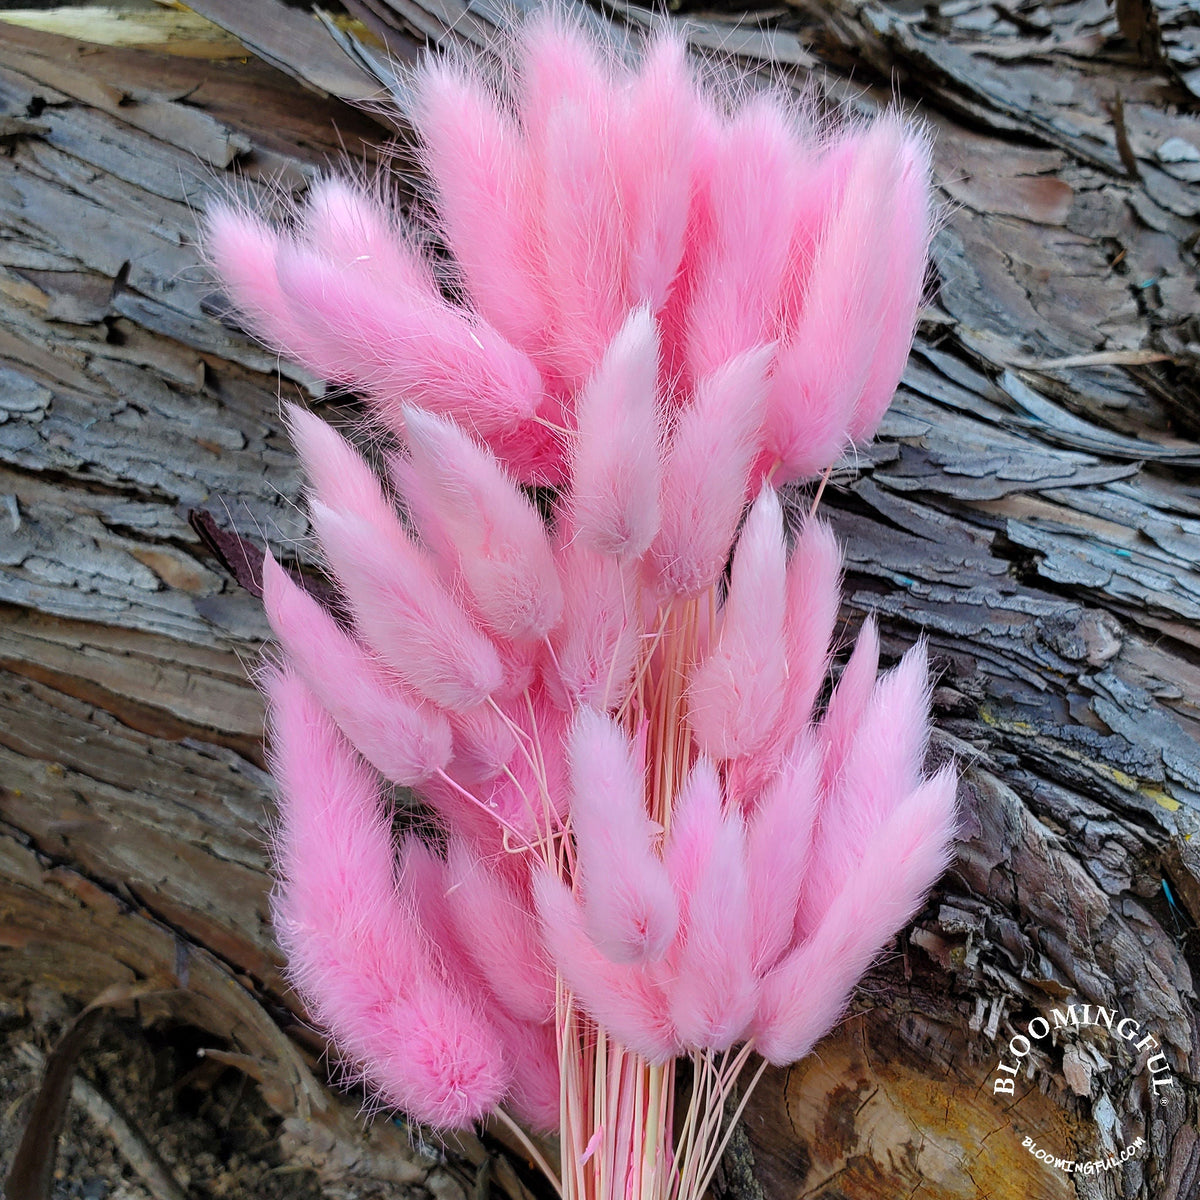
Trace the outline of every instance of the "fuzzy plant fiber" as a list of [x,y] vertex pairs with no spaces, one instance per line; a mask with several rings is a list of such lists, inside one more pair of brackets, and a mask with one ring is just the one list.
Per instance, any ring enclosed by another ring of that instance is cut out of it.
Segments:
[[[273,915],[295,988],[345,1060],[382,1102],[439,1128],[463,1127],[502,1106],[533,1129],[564,1129],[632,1162],[627,1133],[582,1108],[579,1066],[603,1039],[645,1071],[749,1045],[773,1065],[802,1058],[842,1015],[858,979],[917,910],[949,860],[955,829],[955,770],[925,773],[930,686],[923,644],[881,673],[878,635],[870,620],[824,704],[839,609],[841,547],[816,514],[788,526],[780,488],[796,495],[877,428],[905,363],[918,313],[931,226],[928,140],[897,112],[835,125],[778,90],[720,90],[699,75],[678,32],[659,29],[632,62],[618,60],[558,9],[529,20],[490,63],[430,55],[413,75],[413,119],[433,202],[432,226],[415,231],[381,186],[328,175],[278,224],[229,202],[206,214],[206,249],[242,321],[265,343],[363,398],[379,457],[372,463],[317,414],[289,406],[287,423],[305,471],[312,533],[342,603],[330,612],[271,556],[264,571],[265,606],[280,652],[265,676],[279,804]],[[411,790],[431,824],[395,832],[390,785]]]

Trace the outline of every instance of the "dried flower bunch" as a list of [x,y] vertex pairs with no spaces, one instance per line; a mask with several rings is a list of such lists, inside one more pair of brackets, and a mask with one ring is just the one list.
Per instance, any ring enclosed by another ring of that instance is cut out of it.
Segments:
[[[856,981],[945,869],[955,828],[953,770],[922,776],[930,700],[923,647],[880,676],[878,636],[868,622],[828,704],[817,713],[839,604],[840,549],[827,525],[811,516],[789,541],[776,486],[818,476],[850,445],[873,435],[911,346],[930,232],[928,145],[896,115],[832,131],[773,93],[728,100],[697,80],[678,35],[655,34],[636,65],[615,62],[571,21],[551,13],[519,31],[498,83],[473,62],[428,60],[415,77],[416,122],[450,264],[426,256],[376,193],[334,178],[318,183],[287,230],[230,206],[209,213],[207,245],[234,302],[262,339],[326,377],[359,389],[400,446],[384,481],[325,421],[292,407],[288,423],[307,475],[312,525],[349,617],[334,616],[268,557],[264,601],[285,660],[269,677],[274,770],[281,793],[275,921],[294,981],[314,1016],[383,1101],[437,1127],[460,1127],[504,1106],[529,1127],[561,1133],[563,1192],[573,1196],[701,1196],[721,1151],[725,1103],[753,1050],[777,1065],[803,1057],[842,1013]],[[411,787],[437,816],[436,838],[407,833],[397,849],[381,781]],[[694,1061],[688,1110],[676,1121],[674,1061]],[[534,504],[530,484],[552,489],[550,519]]]

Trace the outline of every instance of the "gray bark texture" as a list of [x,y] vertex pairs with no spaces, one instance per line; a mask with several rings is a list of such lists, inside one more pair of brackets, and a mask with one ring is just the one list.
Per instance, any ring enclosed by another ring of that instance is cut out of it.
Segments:
[[[1198,236],[1200,37],[1194,6],[1136,0],[1007,5],[960,0],[911,12],[868,0],[801,0],[760,14],[695,14],[689,36],[709,60],[809,88],[821,103],[866,112],[896,93],[931,125],[944,215],[918,344],[878,443],[836,471],[821,503],[847,549],[844,636],[876,612],[890,657],[924,634],[938,666],[936,755],[960,758],[964,825],[955,863],[922,913],[861,985],[852,1013],[805,1063],[766,1076],[716,1183],[719,1195],[748,1200],[1082,1196],[1190,1200],[1200,1190],[1200,1026],[1194,981],[1200,962],[1200,462]],[[457,0],[352,0],[349,26],[271,3],[205,0],[193,7],[242,42],[236,53],[100,47],[11,26],[0,28],[0,993],[41,982],[84,1004],[110,984],[162,983],[144,1005],[208,1031],[286,1119],[287,1154],[335,1179],[383,1179],[457,1197],[492,1152],[491,1179],[516,1198],[525,1163],[467,1137],[435,1154],[384,1119],[364,1127],[356,1100],[328,1085],[328,1063],[284,982],[268,922],[264,830],[272,806],[261,746],[262,703],[247,678],[268,633],[259,609],[188,522],[193,511],[307,562],[297,469],[279,419],[280,394],[321,405],[321,387],[226,322],[194,243],[198,210],[231,181],[255,199],[300,192],[319,169],[343,156],[372,168],[378,142],[404,136],[402,71],[426,39],[491,44],[499,8]],[[993,1091],[1014,1036],[1069,1005],[1100,1005],[1139,1022],[1141,1051],[1096,1024],[1031,1041],[1009,1098]],[[1023,1137],[1063,1159],[1102,1159],[1139,1135],[1145,1149],[1115,1169],[1069,1174],[1033,1156]],[[617,0],[594,13],[618,40],[634,35],[646,16]],[[1161,1050],[1171,1081],[1156,1092],[1147,1059]],[[356,105],[394,92],[396,116]],[[389,161],[417,191],[403,152]]]

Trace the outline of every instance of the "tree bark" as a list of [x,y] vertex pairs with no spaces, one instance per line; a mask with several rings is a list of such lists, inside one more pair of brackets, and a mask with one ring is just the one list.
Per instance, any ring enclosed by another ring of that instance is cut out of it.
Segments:
[[[736,1199],[1013,1196],[1192,1197],[1200,1183],[1200,1038],[1193,972],[1200,964],[1200,632],[1196,243],[1200,131],[1192,117],[1195,29],[1184,6],[1122,4],[1117,18],[1098,0],[1034,9],[984,5],[906,15],[868,0],[830,0],[739,25],[718,15],[693,20],[691,38],[714,59],[811,87],[819,103],[868,109],[896,90],[930,123],[946,209],[920,341],[877,445],[837,470],[822,502],[847,548],[845,634],[876,612],[891,656],[925,634],[938,667],[936,755],[960,757],[964,827],[955,863],[919,918],[862,984],[852,1015],[801,1065],[766,1075],[717,1185]],[[489,40],[488,9],[447,0],[354,0],[350,33],[273,4],[209,0],[194,6],[243,41],[219,58],[94,46],[8,26],[0,42],[0,684],[0,989],[12,994],[40,980],[85,1003],[109,983],[160,978],[171,993],[155,1003],[217,1036],[287,1120],[290,1151],[336,1178],[359,1175],[454,1192],[486,1152],[467,1138],[443,1167],[386,1121],[362,1133],[353,1101],[329,1090],[270,937],[263,838],[271,801],[261,753],[261,704],[247,677],[268,633],[256,601],[233,581],[187,521],[192,509],[306,561],[296,468],[279,419],[279,396],[321,388],[226,324],[194,245],[197,209],[235,177],[256,202],[299,190],[331,158],[376,164],[375,145],[404,123],[353,108],[392,76],[378,39],[403,62],[424,36]],[[1098,1025],[1033,1041],[1008,1098],[994,1089],[1030,1021],[1075,1004],[1118,1010],[1158,1043],[1138,1053]],[[1063,1159],[1099,1159],[1139,1135],[1146,1149],[1118,1169],[1071,1175],[1033,1156],[1023,1137]],[[637,11],[612,2],[603,17],[619,38],[642,23]],[[1172,1082],[1155,1094],[1145,1060],[1161,1046]]]

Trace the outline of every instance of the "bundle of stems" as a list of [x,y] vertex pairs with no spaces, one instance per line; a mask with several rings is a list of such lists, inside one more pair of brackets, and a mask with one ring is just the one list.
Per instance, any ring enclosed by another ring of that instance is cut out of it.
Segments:
[[[621,1196],[650,1200],[701,1200],[713,1178],[734,1127],[768,1063],[759,1059],[748,1084],[737,1094],[738,1079],[753,1060],[753,1040],[721,1052],[695,1049],[690,1053],[691,1079],[684,1113],[676,1121],[677,1061],[653,1062],[624,1046],[582,1010],[560,977],[556,995],[556,1022],[562,1083],[560,1128],[563,1178],[551,1175],[563,1199],[598,1200]],[[692,757],[685,701],[689,673],[697,660],[697,607],[703,604],[711,619],[718,605],[715,586],[700,597],[662,606],[634,674],[635,684],[618,711],[632,731],[642,725],[648,730],[646,804],[652,820],[668,832],[674,797],[688,775]],[[563,857],[555,864],[568,882],[573,876],[572,861]],[[650,669],[657,657],[663,665],[657,674]],[[736,1108],[730,1117],[728,1106],[736,1098]]]
[[[839,1019],[861,974],[917,909],[947,862],[955,829],[953,768],[924,775],[930,692],[923,645],[883,675],[871,621],[823,708],[839,605],[840,546],[814,512],[788,525],[778,489],[825,479],[842,451],[874,434],[912,342],[930,233],[929,154],[924,137],[893,112],[866,124],[831,126],[782,93],[720,90],[699,80],[677,32],[659,30],[636,62],[617,61],[559,9],[518,28],[494,72],[478,62],[430,58],[413,77],[414,114],[446,256],[429,254],[380,186],[326,177],[280,226],[228,202],[207,214],[207,249],[238,313],[261,339],[366,398],[383,474],[321,418],[292,406],[288,425],[306,471],[312,528],[341,600],[330,611],[268,555],[263,598],[281,653],[264,674],[280,803],[274,919],[293,981],[313,1017],[379,1100],[437,1128],[459,1128],[494,1114],[519,1136],[567,1200],[699,1200],[709,1185],[737,1116],[766,1065],[796,1061]],[[428,828],[394,836],[385,783],[412,789],[430,815]],[[549,1165],[524,1130],[559,1133],[560,1167]]]

